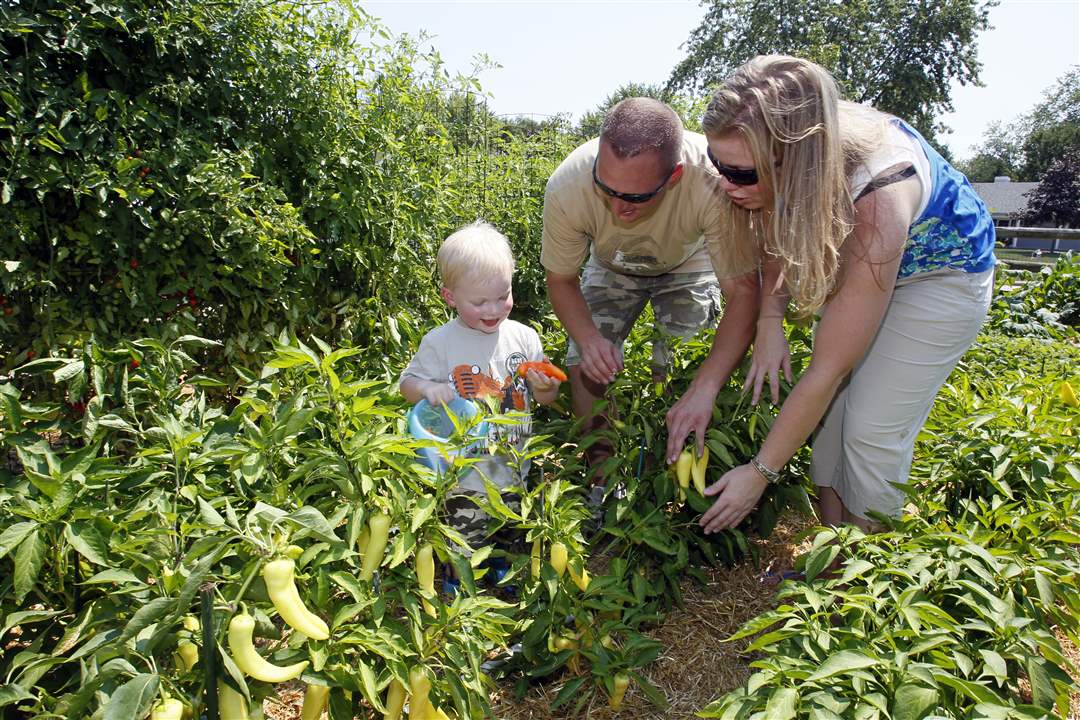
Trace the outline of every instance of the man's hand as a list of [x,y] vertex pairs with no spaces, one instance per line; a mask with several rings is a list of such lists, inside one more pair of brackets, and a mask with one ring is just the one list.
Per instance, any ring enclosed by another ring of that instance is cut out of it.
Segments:
[[697,388],[692,384],[685,394],[667,413],[666,422],[668,430],[667,457],[668,464],[674,463],[682,450],[688,436],[693,432],[696,440],[696,457],[700,457],[704,451],[705,432],[712,418],[712,410],[715,403],[716,393],[706,389]]
[[431,405],[436,406],[450,403],[456,396],[456,391],[449,384],[430,382],[423,388],[423,396]]
[[767,481],[748,464],[736,467],[724,474],[717,482],[706,488],[705,496],[719,496],[698,522],[707,534],[738,526],[757,504],[767,485]]
[[754,406],[758,404],[765,380],[769,382],[772,405],[779,405],[779,373],[782,368],[786,382],[791,383],[793,379],[788,341],[784,333],[782,322],[759,323],[754,341],[751,365],[747,375],[744,391],[748,390],[752,391],[751,401]]
[[597,333],[593,338],[579,345],[581,360],[580,366],[587,378],[602,385],[608,384],[614,380],[617,373],[623,370],[623,355],[621,349],[605,338]]

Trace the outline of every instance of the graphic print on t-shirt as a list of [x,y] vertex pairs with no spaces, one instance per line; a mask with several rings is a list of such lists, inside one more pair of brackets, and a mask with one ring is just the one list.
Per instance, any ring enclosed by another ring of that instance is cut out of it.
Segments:
[[[516,412],[527,413],[529,409],[528,398],[528,387],[525,379],[517,375],[517,368],[528,359],[524,353],[515,352],[506,357],[504,372],[505,381],[501,383],[495,378],[485,373],[478,364],[463,364],[454,367],[449,374],[449,380],[461,398],[478,399],[488,396],[499,397],[499,410],[503,413]],[[492,433],[512,444],[516,444],[530,432],[531,420],[526,413],[520,423],[509,425],[491,425]]]

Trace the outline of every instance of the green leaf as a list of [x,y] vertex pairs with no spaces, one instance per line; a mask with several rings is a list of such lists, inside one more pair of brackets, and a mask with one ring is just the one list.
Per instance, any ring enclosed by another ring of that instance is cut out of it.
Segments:
[[25,521],[12,524],[6,528],[0,535],[0,560],[4,557],[16,547],[34,530],[38,527],[38,523],[34,521]]
[[77,375],[82,374],[85,370],[85,366],[84,362],[80,360],[76,360],[67,363],[53,372],[54,381],[59,384],[67,381]]
[[895,692],[891,714],[892,720],[921,720],[939,703],[939,694],[937,690],[914,684],[909,683],[900,686]]
[[13,113],[17,114],[22,112],[22,104],[15,95],[6,91],[0,91],[0,97],[3,101]]
[[63,611],[56,610],[52,611],[42,611],[18,611],[9,613],[6,617],[3,625],[0,629],[0,637],[7,633],[12,627],[37,622],[63,614]]
[[214,340],[200,337],[195,335],[188,334],[178,337],[171,345],[193,345],[200,348],[221,347],[222,343]]
[[818,670],[813,673],[807,678],[807,682],[815,682],[838,674],[880,665],[880,661],[861,652],[852,650],[843,650],[828,657]]
[[34,700],[35,696],[18,684],[9,684],[5,685],[0,685],[0,707],[21,702],[25,700]]
[[135,574],[127,570],[110,568],[99,572],[84,581],[83,584],[89,585],[111,583],[132,583],[142,585],[144,584]]
[[53,141],[45,137],[38,137],[36,141],[39,145],[56,153],[63,154],[63,149]]
[[841,586],[849,584],[851,580],[864,574],[874,568],[874,564],[862,559],[853,559],[848,561],[844,565],[844,571],[838,583]]
[[1008,680],[1008,672],[1006,662],[1000,654],[992,650],[986,649],[980,649],[979,651],[983,658],[985,666],[982,675],[988,675],[1003,683]]
[[288,520],[317,537],[330,543],[341,543],[341,539],[336,535],[323,514],[313,506],[304,506],[287,516]]
[[654,706],[662,710],[666,710],[669,706],[666,696],[653,684],[640,674],[631,672],[630,674],[635,684],[645,695]]
[[200,496],[198,499],[199,510],[202,521],[211,527],[224,527],[226,523],[225,519],[215,510],[211,504]]
[[831,565],[838,555],[840,551],[840,547],[835,544],[829,544],[811,551],[808,555],[805,567],[805,573],[807,582],[811,581],[819,575],[824,570]]
[[139,720],[147,715],[157,695],[160,680],[158,674],[139,674],[116,690],[112,695],[108,703],[104,708],[103,720]]
[[168,597],[158,597],[143,605],[137,610],[125,626],[119,640],[120,644],[126,642],[147,627],[159,621],[176,608],[176,599]]
[[95,602],[90,602],[84,608],[79,619],[73,623],[69,624],[61,638],[52,649],[51,656],[58,657],[64,655],[77,645],[83,639],[83,634],[92,621],[97,618],[97,606]]
[[358,662],[360,677],[361,677],[363,694],[372,704],[377,706],[381,704],[381,698],[379,697],[377,681],[373,671],[367,662]]
[[436,508],[436,504],[434,496],[428,495],[423,495],[417,502],[412,514],[410,529],[414,534],[430,518]]
[[75,522],[65,525],[64,532],[66,538],[73,548],[88,560],[98,565],[105,566],[109,565],[108,556],[108,546],[106,541],[90,522]]
[[555,709],[564,704],[576,696],[579,690],[585,681],[586,677],[577,677],[566,683],[551,703],[551,708]]
[[15,561],[14,586],[17,604],[21,602],[34,587],[43,564],[46,550],[46,545],[36,527],[20,544],[16,552]]
[[1030,683],[1033,703],[1043,708],[1053,709],[1055,700],[1054,684],[1045,666],[1045,661],[1037,657],[1028,657],[1026,669]]
[[930,672],[935,680],[956,690],[975,702],[999,703],[1000,699],[993,691],[980,684],[959,678],[940,668],[931,668]]
[[350,594],[357,603],[361,602],[367,593],[355,575],[342,571],[335,571],[329,574],[330,579]]
[[795,716],[799,696],[798,692],[795,688],[787,687],[782,687],[773,692],[770,696],[765,709],[765,716],[771,720],[789,720]]

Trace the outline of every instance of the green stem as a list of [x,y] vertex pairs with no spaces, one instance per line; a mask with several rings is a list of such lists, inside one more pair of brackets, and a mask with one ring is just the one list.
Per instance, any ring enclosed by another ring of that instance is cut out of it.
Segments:
[[261,561],[254,564],[252,568],[248,573],[235,598],[232,605],[239,606],[246,591],[254,579],[255,575],[260,569],[262,565]]

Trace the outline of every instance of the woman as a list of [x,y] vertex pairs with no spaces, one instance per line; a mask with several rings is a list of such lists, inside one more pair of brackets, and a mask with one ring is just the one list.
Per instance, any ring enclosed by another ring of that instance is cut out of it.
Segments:
[[[759,56],[738,69],[715,93],[703,120],[710,153],[729,203],[730,230],[739,242],[757,243],[766,257],[765,282],[773,288],[771,312],[761,312],[749,382],[759,392],[763,378],[770,374],[775,398],[777,372],[787,353],[781,320],[788,293],[800,312],[819,315],[810,365],[789,394],[773,427],[751,463],[734,468],[706,490],[717,499],[700,520],[706,534],[735,526],[753,509],[766,487],[816,428],[811,475],[819,490],[820,520],[831,525],[849,521],[870,530],[873,512],[899,517],[905,496],[893,483],[906,483],[916,438],[941,384],[974,340],[988,310],[992,290],[994,231],[990,215],[966,180],[904,122],[871,108],[840,100],[835,80],[818,64],[787,56]],[[687,435],[703,421],[685,408],[672,408],[678,425],[670,425],[668,459],[676,457]]]

